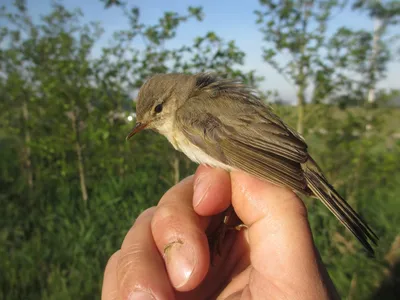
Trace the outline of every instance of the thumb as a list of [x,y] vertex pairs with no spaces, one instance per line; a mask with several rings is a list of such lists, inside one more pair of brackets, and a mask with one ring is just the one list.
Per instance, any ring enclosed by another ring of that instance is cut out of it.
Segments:
[[268,297],[272,299],[332,299],[332,295],[337,295],[334,287],[320,259],[314,244],[307,216],[307,211],[302,201],[290,190],[255,178],[243,172],[233,171],[231,175],[232,189],[232,204],[238,216],[248,227],[248,233],[251,263],[253,268],[249,288],[252,296],[257,299]]

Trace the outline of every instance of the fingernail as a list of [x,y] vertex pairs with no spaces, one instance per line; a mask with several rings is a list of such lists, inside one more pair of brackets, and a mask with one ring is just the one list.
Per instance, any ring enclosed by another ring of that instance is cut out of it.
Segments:
[[199,175],[196,179],[194,186],[193,203],[194,207],[197,207],[202,201],[208,193],[209,189],[210,189],[211,183],[207,176],[202,175],[204,176]]
[[135,291],[129,295],[129,300],[153,300],[155,299],[152,295],[147,292],[143,291],[139,290],[141,291]]
[[186,284],[193,273],[194,269],[195,269],[196,261],[193,249],[189,246],[184,244],[184,243],[180,241],[172,244],[165,249],[164,254],[165,259],[169,276],[174,287],[177,288],[181,287]]

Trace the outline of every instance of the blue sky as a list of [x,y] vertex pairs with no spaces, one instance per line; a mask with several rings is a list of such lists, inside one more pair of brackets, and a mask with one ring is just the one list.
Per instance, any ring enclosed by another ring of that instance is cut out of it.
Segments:
[[[258,74],[266,77],[261,88],[278,90],[284,99],[290,100],[295,98],[295,88],[288,83],[274,70],[262,61],[262,35],[257,24],[255,24],[256,17],[253,12],[260,7],[257,0],[201,0],[167,0],[125,0],[131,5],[139,6],[141,13],[141,20],[148,24],[153,24],[167,10],[185,14],[188,6],[203,6],[205,17],[202,23],[194,20],[184,24],[179,28],[178,35],[170,45],[175,46],[191,43],[194,38],[209,31],[214,31],[226,40],[235,40],[238,47],[246,53],[245,70],[255,69]],[[119,8],[104,9],[104,4],[98,0],[63,0],[64,5],[69,8],[81,8],[87,21],[100,21],[105,30],[105,34],[97,46],[95,53],[111,39],[111,33],[117,30],[127,28],[127,22]],[[356,13],[347,9],[330,22],[328,31],[333,32],[340,26],[345,25],[353,29],[363,29],[372,30],[373,22],[366,16],[360,13]],[[400,63],[390,63],[388,77],[380,82],[380,87],[389,88],[400,88]],[[48,0],[27,0],[29,10],[34,17],[49,12],[50,6]],[[5,0],[6,5],[12,4],[12,0]],[[400,30],[396,29],[399,34]]]

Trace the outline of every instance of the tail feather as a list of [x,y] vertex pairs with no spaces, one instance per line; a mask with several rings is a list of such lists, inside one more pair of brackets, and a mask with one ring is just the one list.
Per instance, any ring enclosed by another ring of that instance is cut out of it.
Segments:
[[350,230],[361,243],[370,255],[374,256],[374,250],[371,245],[370,242],[376,245],[379,238],[372,230],[351,207],[335,190],[328,182],[314,161],[310,158],[303,166],[304,174],[308,187],[316,197],[322,201],[337,218],[348,230]]

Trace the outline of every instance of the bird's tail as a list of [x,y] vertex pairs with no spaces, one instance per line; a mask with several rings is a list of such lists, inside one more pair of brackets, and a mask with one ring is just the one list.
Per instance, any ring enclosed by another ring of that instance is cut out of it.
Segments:
[[321,200],[345,227],[352,232],[365,248],[371,256],[374,256],[374,250],[371,245],[370,242],[376,245],[379,238],[377,236],[371,229],[351,207],[335,190],[328,182],[317,165],[311,157],[302,166],[307,184],[314,196]]

